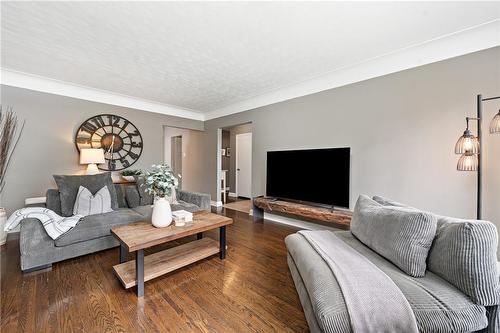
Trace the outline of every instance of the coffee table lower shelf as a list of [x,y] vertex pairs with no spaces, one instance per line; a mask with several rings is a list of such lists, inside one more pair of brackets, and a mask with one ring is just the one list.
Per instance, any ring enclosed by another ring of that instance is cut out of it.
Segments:
[[[194,241],[172,248],[151,254],[144,257],[144,281],[150,280],[200,260],[219,253],[220,249],[218,242],[208,237]],[[137,285],[136,274],[136,267],[135,260],[132,260],[113,266],[113,270],[126,290]]]

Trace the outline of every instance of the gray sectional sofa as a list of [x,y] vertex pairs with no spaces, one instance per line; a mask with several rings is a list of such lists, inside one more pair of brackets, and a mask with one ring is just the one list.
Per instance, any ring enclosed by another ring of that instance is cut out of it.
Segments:
[[[21,222],[20,241],[21,270],[25,272],[49,267],[56,262],[118,246],[119,244],[110,233],[110,229],[116,226],[135,222],[151,218],[152,210],[151,202],[144,202],[145,197],[141,197],[140,189],[134,184],[120,185],[114,184],[118,208],[111,212],[107,213],[86,216],[71,230],[54,241],[48,236],[39,220],[35,219],[26,219]],[[172,205],[172,211],[183,209],[192,212],[204,210],[210,210],[210,195],[177,190],[177,205]],[[56,189],[49,189],[46,194],[46,207],[61,215],[61,208],[60,191]]]
[[[370,230],[370,213],[361,217],[359,210],[359,199],[354,212],[350,231],[331,231],[343,242],[366,258],[391,279],[407,300],[415,317],[419,332],[500,332],[500,317],[498,313],[498,304],[500,304],[500,289],[499,272],[496,254],[498,239],[496,228],[491,223],[484,221],[467,221],[434,215],[434,229],[424,262],[424,276],[414,277],[405,272],[397,259],[405,256],[392,256],[381,255],[380,246],[385,246],[391,242],[390,237],[398,237],[398,233],[391,234],[390,230],[392,221],[380,221],[372,226],[371,241],[376,240],[377,245],[369,244],[368,238],[364,237],[360,229]],[[311,332],[352,332],[352,325],[342,289],[331,267],[306,238],[300,232],[287,237],[285,241],[288,252],[288,264]],[[373,197],[379,204],[385,207],[394,206],[403,207],[403,215],[410,211],[414,213],[416,209],[379,197]],[[384,233],[385,241],[373,233]],[[413,231],[408,238],[415,237]]]

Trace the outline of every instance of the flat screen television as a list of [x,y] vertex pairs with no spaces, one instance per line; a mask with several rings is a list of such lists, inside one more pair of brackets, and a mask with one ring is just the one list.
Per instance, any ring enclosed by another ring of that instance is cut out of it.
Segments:
[[350,160],[350,148],[329,148],[327,149],[293,150],[281,151],[267,151],[267,163],[266,196],[281,199],[322,205],[349,208]]

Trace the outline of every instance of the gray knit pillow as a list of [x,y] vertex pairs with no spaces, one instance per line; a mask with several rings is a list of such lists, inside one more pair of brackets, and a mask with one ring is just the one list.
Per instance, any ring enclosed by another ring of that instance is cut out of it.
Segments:
[[413,277],[423,277],[425,273],[427,256],[436,232],[436,217],[430,214],[403,207],[384,206],[364,195],[360,195],[355,207],[351,223],[351,232],[363,243]]
[[61,210],[62,216],[69,217],[67,216],[72,216],[77,193],[81,185],[87,188],[90,192],[94,194],[104,186],[107,186],[111,197],[111,205],[112,209],[118,209],[117,197],[111,175],[111,173],[107,172],[93,175],[53,175],[54,179],[58,187],[61,204]]
[[[500,304],[500,296],[499,271],[496,252],[498,241],[498,236],[496,228],[492,223],[486,221],[466,220],[437,215],[437,227],[436,236],[428,256],[428,269],[448,281],[470,297],[476,304],[487,306]],[[374,200],[383,205],[394,206],[406,206],[403,204],[383,197],[373,196]]]
[[434,243],[429,253],[428,262],[429,270],[448,281],[470,297],[477,304],[487,306],[500,304],[500,287],[498,279],[497,251],[498,241],[498,235],[495,225],[487,221],[467,220],[438,216],[438,228]]
[[114,210],[111,207],[111,200],[110,193],[107,186],[102,187],[94,196],[86,187],[80,186],[76,199],[73,211],[73,215],[83,215],[83,216],[106,213]]

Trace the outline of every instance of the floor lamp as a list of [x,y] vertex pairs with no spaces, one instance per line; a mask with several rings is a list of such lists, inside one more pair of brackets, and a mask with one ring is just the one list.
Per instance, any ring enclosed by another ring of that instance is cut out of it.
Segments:
[[[477,95],[477,118],[466,117],[466,129],[463,134],[458,140],[455,146],[455,153],[461,155],[457,164],[457,171],[477,171],[477,219],[480,220],[482,213],[482,133],[481,129],[482,121],[482,110],[483,102],[500,99],[500,96],[485,98],[481,95]],[[500,134],[500,110],[493,118],[490,124],[489,131],[492,134]],[[477,121],[477,136],[474,136],[469,129],[469,120]]]

